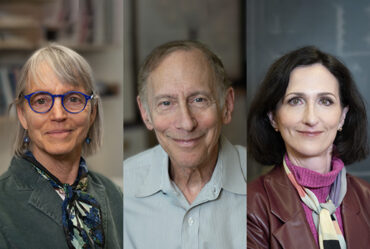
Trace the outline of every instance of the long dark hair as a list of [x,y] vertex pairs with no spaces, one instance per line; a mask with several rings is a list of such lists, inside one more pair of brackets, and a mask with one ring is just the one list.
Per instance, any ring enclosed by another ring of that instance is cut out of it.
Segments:
[[289,83],[290,74],[297,66],[310,65],[319,63],[326,67],[335,77],[339,84],[340,99],[342,107],[348,106],[349,108],[342,131],[338,133],[334,141],[335,147],[334,153],[343,160],[346,165],[366,158],[368,151],[367,128],[367,118],[365,105],[362,97],[357,88],[347,67],[332,55],[323,52],[313,46],[307,46],[288,53],[280,58],[271,65],[251,104],[247,122],[248,127],[247,134],[248,153],[260,163],[266,165],[281,164],[284,155],[286,151],[284,142],[280,134],[275,132],[268,117],[269,111],[274,113],[278,103],[284,96]]

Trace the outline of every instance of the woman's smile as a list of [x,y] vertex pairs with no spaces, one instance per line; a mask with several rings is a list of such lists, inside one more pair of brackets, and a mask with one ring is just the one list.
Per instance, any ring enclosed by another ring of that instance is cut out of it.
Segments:
[[60,138],[64,138],[71,134],[74,131],[71,129],[51,129],[53,130],[48,130],[45,134],[53,137]]
[[301,130],[297,130],[298,133],[304,136],[311,137],[316,137],[322,134],[324,132],[320,131],[309,131]]
[[287,152],[290,158],[295,158],[299,161],[300,158],[314,157],[326,157],[330,156],[333,143],[338,131],[343,125],[348,108],[341,106],[338,83],[336,79],[322,64],[317,63],[309,66],[301,66],[296,68],[291,72],[288,86],[285,95],[278,105],[274,114],[269,114],[270,119],[273,126],[281,135],[284,141]]

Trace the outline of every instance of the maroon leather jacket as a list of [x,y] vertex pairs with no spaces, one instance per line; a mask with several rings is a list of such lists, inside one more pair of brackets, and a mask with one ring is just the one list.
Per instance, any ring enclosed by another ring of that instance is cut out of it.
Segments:
[[[319,248],[315,241],[310,229],[301,203],[297,192],[287,177],[282,167],[277,166],[272,171],[247,185],[247,248],[254,249],[266,248],[273,249],[277,248],[292,249],[317,249]],[[342,217],[344,233],[348,249],[361,249],[370,248],[370,184],[360,179],[347,174],[347,192],[342,204]]]

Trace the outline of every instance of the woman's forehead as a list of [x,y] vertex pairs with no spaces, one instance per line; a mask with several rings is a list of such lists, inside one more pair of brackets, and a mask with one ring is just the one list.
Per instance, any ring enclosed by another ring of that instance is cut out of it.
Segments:
[[27,79],[26,86],[26,90],[30,90],[37,89],[44,90],[58,88],[63,88],[71,90],[85,89],[84,84],[83,86],[82,81],[77,79],[77,77],[71,78],[74,76],[67,75],[70,77],[64,77],[59,73],[58,75],[48,64],[44,63],[40,63],[40,65],[29,72]]

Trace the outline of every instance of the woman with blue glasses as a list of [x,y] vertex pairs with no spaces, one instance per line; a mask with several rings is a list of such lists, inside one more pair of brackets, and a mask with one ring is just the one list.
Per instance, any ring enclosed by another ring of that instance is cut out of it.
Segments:
[[82,156],[94,154],[101,144],[102,129],[101,116],[101,101],[96,91],[90,66],[80,55],[63,46],[52,44],[35,52],[24,65],[16,89],[16,98],[14,102],[17,112],[19,127],[15,140],[14,155],[8,170],[0,179],[0,248],[51,248],[55,249],[62,248],[122,248],[122,192],[108,179],[87,169],[86,163]]

